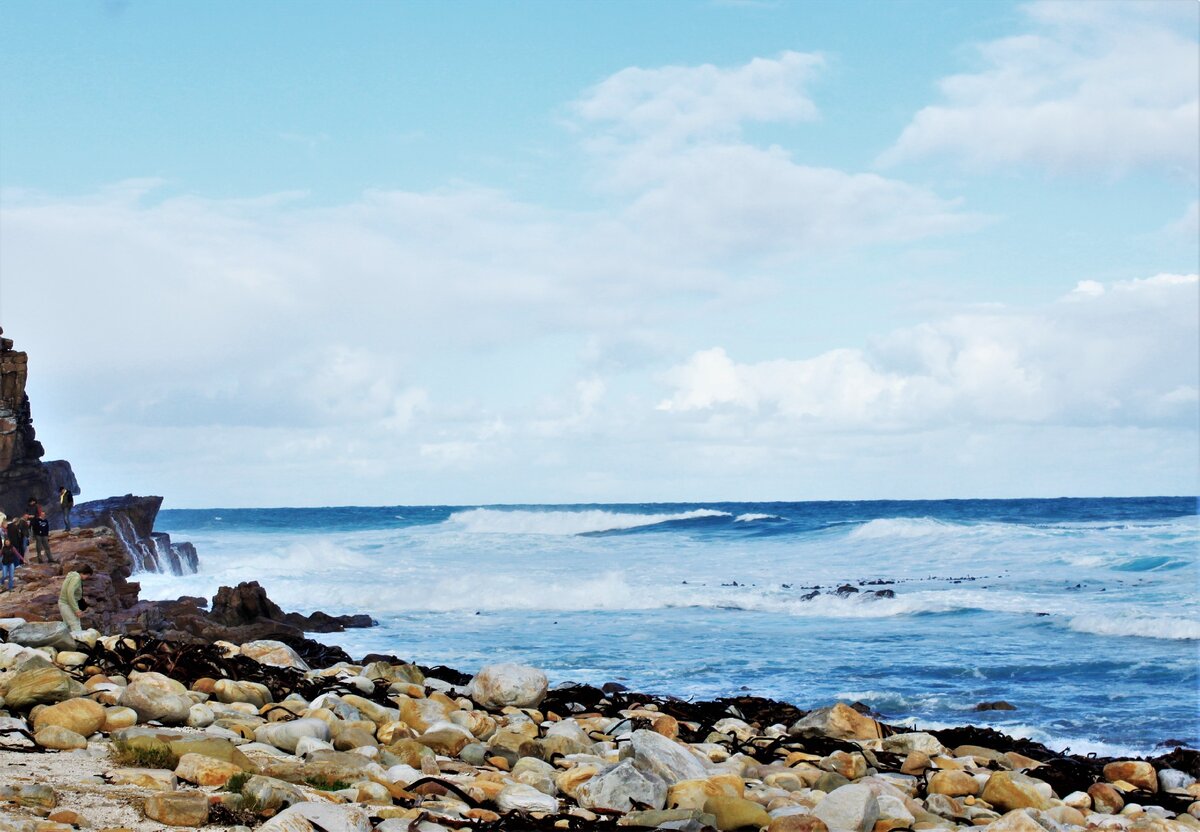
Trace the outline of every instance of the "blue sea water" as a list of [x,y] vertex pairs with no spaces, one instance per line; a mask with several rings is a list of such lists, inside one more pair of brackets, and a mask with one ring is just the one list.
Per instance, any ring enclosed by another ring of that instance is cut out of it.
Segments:
[[[141,575],[144,597],[211,596],[219,586],[257,579],[286,610],[373,614],[381,626],[318,637],[357,655],[376,651],[471,672],[495,660],[519,660],[544,668],[553,682],[621,682],[636,690],[700,698],[749,693],[814,707],[837,700],[865,702],[894,721],[928,727],[981,723],[1079,753],[1147,753],[1168,739],[1200,747],[1200,529],[1196,498],[415,507],[164,510],[157,527],[197,546],[202,569],[194,576]],[[974,712],[977,702],[1010,701],[1017,710]],[[860,591],[841,597],[833,591],[847,582]]]

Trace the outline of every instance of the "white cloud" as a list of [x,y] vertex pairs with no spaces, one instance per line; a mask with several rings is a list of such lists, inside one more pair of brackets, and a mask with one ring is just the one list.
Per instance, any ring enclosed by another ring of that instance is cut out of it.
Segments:
[[888,334],[864,349],[837,349],[806,359],[784,359],[739,365],[720,348],[701,351],[665,375],[673,393],[659,405],[660,411],[720,419],[723,426],[745,430],[787,431],[807,427],[822,431],[913,431],[955,424],[1194,425],[1198,414],[1193,393],[1200,372],[1197,275],[1165,275],[1104,285],[1087,280],[1060,301],[1041,308],[972,311]]
[[603,125],[610,139],[644,141],[670,147],[692,139],[735,136],[744,122],[771,122],[816,119],[818,110],[805,89],[825,63],[822,55],[789,51],[774,59],[756,58],[741,66],[723,69],[710,64],[647,69],[632,67],[619,71],[586,92],[572,107],[582,121]]
[[1144,167],[1167,169],[1194,178],[1200,141],[1200,55],[1196,39],[1197,5],[1193,3],[1107,2],[1084,3],[1049,0],[1024,7],[1032,29],[1027,33],[982,44],[977,48],[983,69],[945,78],[938,84],[944,101],[921,109],[879,162],[886,165],[929,156],[955,156],[974,168],[1029,162],[1057,171],[1097,169],[1117,174]]
[[711,65],[622,70],[593,88],[572,105],[587,146],[597,162],[597,182],[631,199],[623,217],[630,226],[645,229],[675,257],[687,260],[736,256],[761,261],[795,259],[818,251],[909,240],[975,229],[983,218],[963,211],[960,204],[921,187],[881,176],[802,165],[780,146],[757,146],[742,135],[746,124],[812,121],[819,115],[807,88],[825,64],[822,55],[787,51],[777,59],[758,58],[738,67],[720,68]]

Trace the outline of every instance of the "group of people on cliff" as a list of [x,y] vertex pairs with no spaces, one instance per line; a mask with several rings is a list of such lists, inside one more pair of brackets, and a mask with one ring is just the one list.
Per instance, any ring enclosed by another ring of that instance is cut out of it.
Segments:
[[[28,545],[32,541],[37,559],[45,563],[55,563],[49,543],[50,524],[45,512],[36,497],[30,497],[25,514],[8,517],[0,511],[0,591],[11,591],[14,587],[16,568],[24,564]],[[65,529],[71,531],[71,511],[74,505],[73,494],[65,487],[60,489],[59,500],[62,511]]]

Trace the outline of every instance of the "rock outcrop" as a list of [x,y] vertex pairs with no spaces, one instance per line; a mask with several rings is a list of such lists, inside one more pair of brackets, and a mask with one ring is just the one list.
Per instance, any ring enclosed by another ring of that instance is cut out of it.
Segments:
[[154,531],[154,524],[163,500],[161,496],[138,496],[128,495],[77,504],[73,512],[73,523],[80,527],[106,527],[113,530],[129,554],[133,572],[156,572],[180,575],[196,573],[198,566],[198,554],[190,542],[173,543],[167,533]]
[[36,437],[26,385],[28,369],[27,353],[14,350],[12,341],[3,337],[0,328],[0,510],[8,515],[24,513],[29,497],[35,497],[40,501],[53,526],[62,527],[61,514],[57,500],[58,488],[64,486],[77,495],[79,488],[69,463],[65,461],[43,462],[44,447]]
[[[28,373],[27,353],[14,350],[12,340],[0,337],[0,511],[10,515],[26,513],[29,497],[38,498],[53,529],[64,529],[64,524],[58,497],[60,488],[65,487],[74,495],[81,494],[81,489],[69,462],[63,460],[43,462],[44,447],[36,437],[26,385]],[[191,574],[198,570],[198,555],[190,543],[173,543],[167,534],[153,531],[154,522],[162,502],[162,496],[137,497],[128,495],[76,504],[72,513],[73,525],[77,527],[106,527],[113,530],[130,558],[132,572],[163,572],[175,574]]]

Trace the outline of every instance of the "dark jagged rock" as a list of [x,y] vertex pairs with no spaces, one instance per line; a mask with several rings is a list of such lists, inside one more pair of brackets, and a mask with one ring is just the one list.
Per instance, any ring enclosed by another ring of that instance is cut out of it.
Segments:
[[303,632],[341,632],[348,628],[360,628],[374,626],[376,622],[367,615],[332,616],[320,611],[307,616],[297,613],[286,613],[276,604],[268,598],[265,591],[256,581],[242,583],[235,587],[221,587],[214,599],[209,618],[215,622],[228,627],[242,627],[265,624],[280,624]]
[[130,555],[133,572],[156,572],[180,575],[196,573],[198,567],[198,555],[191,543],[173,543],[168,534],[154,531],[154,524],[163,500],[161,496],[137,496],[128,494],[122,497],[114,497],[77,504],[73,512],[73,522],[80,527],[107,527],[113,529]]

